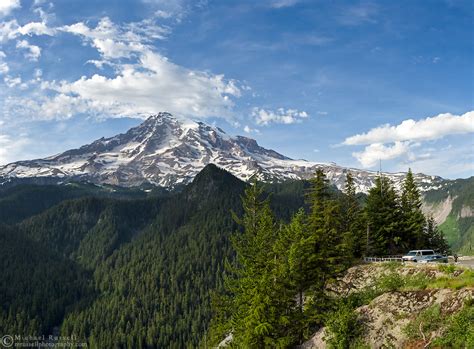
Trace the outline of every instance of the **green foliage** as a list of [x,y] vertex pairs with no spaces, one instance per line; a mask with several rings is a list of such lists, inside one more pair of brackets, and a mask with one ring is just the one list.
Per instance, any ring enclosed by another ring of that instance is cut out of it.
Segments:
[[474,305],[467,303],[461,311],[449,318],[447,322],[448,325],[442,336],[434,341],[432,345],[437,345],[446,348],[474,348]]
[[401,229],[403,229],[402,234],[402,239],[412,248],[425,248],[426,242],[424,234],[425,222],[426,222],[425,217],[421,209],[422,203],[420,192],[415,182],[411,169],[409,169],[405,178],[400,199],[400,205],[402,220]]
[[[442,314],[440,310],[440,306],[436,304],[424,310],[403,329],[409,338],[430,341],[432,347],[453,348],[470,348],[474,347],[474,305],[468,300],[460,311],[448,317]],[[432,333],[436,333],[436,337],[431,339]]]
[[474,207],[474,176],[466,179],[456,179],[445,184],[442,188],[425,193],[424,200],[434,205],[438,205],[450,197],[453,199],[451,212],[445,221],[439,226],[446,237],[452,250],[462,254],[474,255],[474,217],[470,216],[466,217],[461,217],[461,212],[463,207]]
[[474,287],[474,270],[464,270],[463,272],[456,276],[453,274],[446,277],[442,277],[432,280],[428,283],[426,287],[432,289],[444,288],[459,289],[466,287]]
[[456,268],[454,264],[440,264],[439,266],[438,264],[438,269],[442,272],[448,274],[453,274],[455,272]]
[[425,229],[424,234],[424,244],[434,250],[445,255],[449,254],[451,250],[449,245],[444,235],[438,228],[434,221],[433,217],[429,216],[427,220]]
[[382,276],[378,281],[377,286],[377,288],[383,292],[390,292],[398,290],[405,286],[405,280],[402,275],[396,272],[394,272]]
[[404,238],[403,231],[403,219],[398,196],[392,184],[388,178],[381,176],[376,179],[376,183],[375,187],[370,189],[365,208],[365,213],[369,230],[368,251],[368,255],[380,255],[395,254],[406,249],[407,241],[401,240]]
[[412,321],[403,329],[408,338],[417,339],[423,339],[423,335],[428,338],[431,334],[431,332],[437,331],[442,327],[444,318],[442,316],[439,304],[436,304],[424,310]]
[[[236,262],[229,266],[229,275],[226,280],[226,292],[217,299],[216,320],[211,329],[211,333],[221,332],[221,339],[231,332],[233,336],[232,345],[248,348],[285,347],[299,343],[317,327],[323,323],[328,306],[325,285],[342,272],[353,254],[352,247],[347,244],[342,227],[342,215],[340,203],[335,198],[322,171],[317,171],[307,195],[309,214],[301,209],[294,215],[289,224],[276,224],[268,198],[263,199],[263,189],[256,182],[247,190],[242,200],[244,213],[242,217],[233,216],[244,230],[235,234],[232,241],[236,254]],[[354,219],[358,212],[353,212]]]
[[0,333],[7,334],[37,335],[51,332],[54,327],[61,323],[65,313],[87,303],[93,295],[89,274],[74,263],[64,258],[41,243],[32,241],[17,229],[5,226],[0,224],[0,268],[2,272],[0,280]]
[[[366,251],[366,228],[369,221],[371,252],[386,254],[410,243],[397,233],[402,215],[396,193],[384,177],[379,180],[380,196],[377,187],[369,196],[366,207],[362,209],[349,172],[344,195],[336,193],[320,170],[310,184],[300,181],[262,186],[256,184],[249,186],[214,166],[208,166],[183,191],[172,193],[155,193],[153,197],[114,188],[95,188],[78,184],[66,193],[63,187],[14,189],[0,192],[0,208],[26,206],[11,222],[23,221],[11,227],[2,226],[1,240],[2,270],[7,270],[5,279],[0,283],[0,330],[22,333],[48,333],[58,325],[64,335],[74,334],[85,339],[91,348],[143,348],[147,347],[192,348],[216,344],[230,333],[234,335],[233,346],[246,348],[287,347],[300,343],[326,322],[332,306],[325,291],[326,285],[338,276]],[[423,286],[424,281],[416,278],[399,280],[389,275],[378,287],[350,296],[346,307],[336,308],[341,327],[336,337],[339,344],[346,335],[353,339],[351,345],[364,345],[354,337],[357,329],[350,324],[353,314],[348,309],[368,302],[382,290]],[[38,204],[27,204],[24,199],[32,192],[37,192]],[[239,225],[232,220],[231,210]]]
[[335,310],[328,315],[325,324],[327,332],[326,340],[330,348],[338,349],[353,348],[356,343],[359,348],[361,344],[359,338],[362,333],[362,326],[359,322],[356,314],[352,305],[344,301],[340,301],[337,305]]

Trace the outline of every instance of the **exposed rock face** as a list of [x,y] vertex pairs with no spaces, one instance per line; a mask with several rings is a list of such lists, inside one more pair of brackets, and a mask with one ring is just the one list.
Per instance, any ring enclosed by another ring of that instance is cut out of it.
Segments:
[[[474,298],[474,286],[458,290],[452,289],[439,289],[387,292],[373,299],[370,304],[359,307],[355,310],[358,315],[358,319],[363,326],[363,340],[372,348],[404,348],[409,343],[403,329],[422,312],[436,304],[440,306],[441,315],[448,316],[459,311],[463,307],[465,300]],[[383,276],[394,272],[394,270],[383,264],[370,264],[352,267],[346,273],[336,284],[331,286],[331,291],[343,296],[373,286],[375,281]],[[396,272],[404,276],[422,274],[431,279],[435,279],[448,276],[436,266],[430,266],[414,264],[397,268]],[[298,348],[305,349],[322,349],[327,348],[327,333],[326,328],[321,328],[309,340]],[[463,273],[462,269],[456,271],[451,275],[455,277]],[[426,337],[429,338],[434,334],[426,333]]]
[[[416,317],[422,311],[436,304],[440,306],[441,313],[447,315],[451,314],[460,310],[466,299],[474,297],[474,288],[472,289],[455,290],[449,289],[427,290],[396,292],[387,293],[380,296],[375,299],[368,305],[361,307],[356,310],[360,319],[364,325],[365,331],[364,339],[369,343],[372,348],[390,347],[401,348],[406,341],[406,336],[403,331],[410,321]],[[425,334],[428,338],[430,334]]]
[[464,218],[473,217],[474,215],[474,208],[469,206],[463,206],[459,214],[459,218]]
[[443,223],[451,212],[452,210],[453,201],[457,198],[455,197],[448,196],[446,199],[438,203],[432,204],[425,203],[423,206],[423,212],[432,215],[436,223],[439,224]]

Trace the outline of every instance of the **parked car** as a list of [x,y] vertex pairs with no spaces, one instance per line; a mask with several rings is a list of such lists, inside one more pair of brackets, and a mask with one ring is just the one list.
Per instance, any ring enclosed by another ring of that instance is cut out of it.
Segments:
[[417,262],[428,256],[432,256],[436,254],[435,253],[434,250],[410,250],[406,255],[402,256],[402,260],[404,261]]
[[419,259],[419,263],[448,263],[448,258],[447,256],[439,255],[432,255],[430,256],[423,257],[420,261]]

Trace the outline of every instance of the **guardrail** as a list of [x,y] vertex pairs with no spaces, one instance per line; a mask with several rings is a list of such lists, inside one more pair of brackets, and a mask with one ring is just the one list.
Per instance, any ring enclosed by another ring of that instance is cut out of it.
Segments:
[[365,257],[363,258],[364,262],[370,263],[373,262],[379,262],[390,261],[403,262],[402,257],[396,256],[389,256],[387,257]]

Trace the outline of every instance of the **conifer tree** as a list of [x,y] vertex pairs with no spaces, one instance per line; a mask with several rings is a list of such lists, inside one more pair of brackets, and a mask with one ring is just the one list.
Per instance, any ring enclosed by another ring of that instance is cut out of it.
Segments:
[[449,245],[446,240],[443,233],[439,230],[433,217],[429,216],[426,220],[426,223],[424,231],[424,236],[425,234],[424,240],[426,241],[427,247],[439,252],[443,254],[450,254],[450,249]]
[[426,221],[423,213],[421,209],[422,203],[420,192],[415,182],[411,169],[409,169],[403,185],[401,197],[401,207],[403,227],[403,239],[407,244],[409,248],[425,248],[426,241],[424,233],[425,225]]
[[321,315],[327,305],[325,291],[325,287],[329,281],[333,280],[345,267],[342,229],[341,224],[341,211],[339,203],[331,197],[329,182],[322,170],[317,170],[315,178],[312,181],[312,186],[308,194],[308,200],[310,207],[310,211],[308,215],[306,227],[308,231],[308,238],[301,242],[300,250],[303,255],[305,268],[308,270],[305,274],[304,284],[309,286],[306,291],[310,296],[310,300],[306,317],[309,325],[321,322]]
[[244,216],[240,218],[234,215],[237,222],[243,226],[243,232],[235,234],[231,240],[236,253],[237,263],[231,270],[234,276],[226,280],[226,285],[232,299],[229,304],[230,320],[233,337],[233,343],[247,348],[260,348],[280,346],[286,342],[286,338],[280,331],[290,321],[282,315],[281,307],[283,307],[279,294],[281,283],[278,279],[277,258],[274,247],[278,236],[274,218],[270,208],[268,199],[262,199],[263,189],[256,181],[247,189],[242,199],[244,211]]
[[365,225],[363,221],[363,216],[361,213],[361,208],[357,199],[355,185],[352,175],[349,171],[346,175],[346,181],[344,190],[344,194],[341,198],[342,219],[341,223],[344,234],[344,240],[345,254],[347,257],[347,262],[351,263],[353,258],[361,257],[365,250]]
[[384,255],[397,253],[403,250],[401,231],[401,214],[400,207],[398,203],[398,196],[393,187],[391,181],[387,178],[380,175],[375,182],[375,187],[371,188],[366,201],[365,212],[369,231],[368,238],[368,253],[375,255]]

